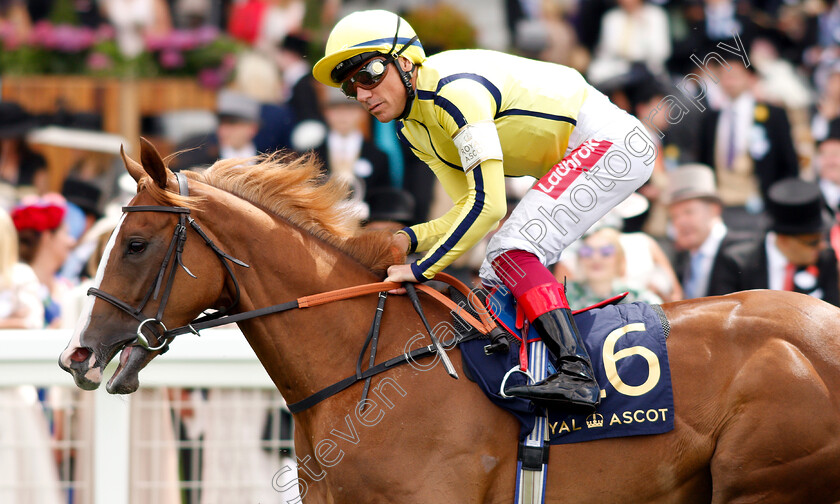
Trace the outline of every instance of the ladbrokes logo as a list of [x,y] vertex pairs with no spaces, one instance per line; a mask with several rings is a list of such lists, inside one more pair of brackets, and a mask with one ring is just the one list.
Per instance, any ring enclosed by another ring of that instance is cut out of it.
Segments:
[[557,200],[580,174],[591,169],[604,155],[611,146],[612,142],[589,139],[553,167],[540,179],[535,188]]

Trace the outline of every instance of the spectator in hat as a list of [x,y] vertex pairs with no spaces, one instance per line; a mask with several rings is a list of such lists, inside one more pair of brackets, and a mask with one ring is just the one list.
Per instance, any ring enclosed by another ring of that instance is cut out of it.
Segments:
[[218,123],[215,133],[209,137],[202,135],[185,140],[175,149],[182,152],[171,161],[173,170],[198,168],[210,166],[219,159],[250,158],[258,154],[254,141],[260,126],[260,102],[244,94],[229,90],[223,90],[218,93],[216,110]]
[[329,176],[345,179],[354,189],[354,197],[368,204],[367,192],[376,189],[391,187],[389,167],[387,155],[366,138],[362,128],[367,120],[367,113],[357,101],[350,100],[337,88],[329,88],[325,90],[323,112],[328,128],[326,138],[314,151],[324,163]]
[[0,208],[0,329],[39,329],[43,327],[44,321],[43,307],[39,297],[39,281],[31,267],[19,260],[17,232],[12,220],[7,212]]
[[717,282],[709,285],[710,294],[720,294],[751,289],[787,290],[808,294],[837,306],[840,305],[840,293],[836,253],[826,241],[826,232],[833,221],[817,184],[796,178],[790,178],[775,183],[768,192],[768,213],[771,219],[771,223],[766,233],[758,239],[736,244],[726,248],[721,252],[723,273]]
[[66,221],[67,206],[63,196],[50,192],[42,197],[30,196],[23,199],[20,204],[12,211],[11,216],[18,234],[19,252],[21,260],[29,265],[34,271],[40,283],[40,296],[44,309],[44,322],[47,327],[59,327],[61,322],[61,300],[70,289],[71,285],[66,281],[58,277],[57,273],[66,259],[75,242],[69,233]]
[[253,140],[257,152],[271,152],[290,147],[290,136],[294,121],[291,108],[281,102],[281,89],[282,85],[280,71],[274,58],[268,55],[252,51],[238,53],[234,79],[230,87],[231,90],[256,100],[259,104],[259,128]]
[[311,65],[308,61],[309,41],[303,33],[290,33],[283,39],[276,53],[276,62],[282,74],[283,86],[282,98],[289,106],[292,111],[295,124],[309,120],[324,121],[319,102],[319,94],[317,88],[317,82],[311,74]]
[[93,225],[98,219],[102,217],[101,204],[101,196],[102,192],[100,188],[92,183],[75,177],[68,177],[64,182],[62,186],[61,194],[67,202],[68,208],[72,208],[83,216],[83,227],[74,234],[77,239]]
[[714,174],[710,167],[700,164],[687,164],[669,173],[669,184],[666,200],[670,226],[676,251],[675,268],[686,299],[709,296],[709,286],[719,284],[720,276],[724,274],[721,263],[720,251],[725,246],[747,239],[746,235],[730,232],[722,218],[722,205],[716,189]]
[[799,175],[798,157],[793,144],[790,122],[784,109],[758,100],[753,91],[756,81],[753,65],[747,67],[739,56],[720,50],[721,60],[716,58],[707,67],[719,80],[719,86],[723,93],[724,102],[720,110],[708,110],[702,116],[699,145],[700,162],[714,168],[718,186],[718,194],[723,204],[723,220],[733,229],[747,230],[759,228],[769,186],[782,179]]
[[25,138],[26,134],[37,126],[36,119],[17,103],[5,101],[0,101],[0,206],[9,210],[22,195],[35,193],[40,195],[46,191],[48,182],[46,161],[42,156],[32,151],[27,144]]
[[259,129],[260,121],[260,103],[247,95],[227,91],[219,92],[217,113],[219,122],[217,133],[219,145],[220,159],[246,158],[256,155],[257,151],[253,141]]

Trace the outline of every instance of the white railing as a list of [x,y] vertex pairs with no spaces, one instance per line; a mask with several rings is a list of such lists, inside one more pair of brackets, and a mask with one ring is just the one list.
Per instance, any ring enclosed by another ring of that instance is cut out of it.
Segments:
[[[243,336],[237,329],[204,330],[201,337],[185,335],[172,344],[169,352],[156,358],[140,375],[141,387],[253,388],[274,390],[274,385]],[[129,493],[130,484],[129,449],[131,396],[113,396],[106,393],[104,385],[95,393],[93,440],[93,503],[98,504],[130,504]],[[58,357],[70,340],[72,332],[62,330],[26,331],[2,330],[0,337],[0,387],[31,385],[42,387],[61,386],[65,387],[74,386],[72,377],[57,366]],[[105,373],[106,381],[116,367],[115,358]]]

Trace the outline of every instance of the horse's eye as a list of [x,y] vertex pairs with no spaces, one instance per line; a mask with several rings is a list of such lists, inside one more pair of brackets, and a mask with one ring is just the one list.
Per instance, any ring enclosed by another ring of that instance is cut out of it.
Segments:
[[138,240],[134,240],[128,243],[128,254],[138,254],[143,252],[146,248],[146,242]]

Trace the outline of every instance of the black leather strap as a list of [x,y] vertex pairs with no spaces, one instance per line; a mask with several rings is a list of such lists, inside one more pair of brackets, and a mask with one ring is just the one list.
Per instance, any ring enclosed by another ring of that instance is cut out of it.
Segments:
[[550,445],[546,444],[542,446],[529,446],[520,441],[518,448],[517,458],[522,464],[522,469],[532,471],[541,471],[543,465],[548,464],[549,458],[549,453]]
[[[344,390],[361,380],[371,377],[384,372],[396,366],[404,364],[434,355],[436,352],[433,344],[395,357],[366,370],[360,376],[354,375],[346,378],[323,389],[300,401],[287,405],[288,410],[294,414],[303,411]],[[459,344],[480,337],[480,333],[474,331],[469,334],[462,337],[456,337],[455,344]]]
[[[362,372],[361,367],[364,354],[369,344],[371,345],[371,349],[368,368],[374,367],[379,336],[381,319],[384,312],[384,306],[387,296],[387,292],[379,292],[379,299],[373,322],[369,331],[369,333],[358,359],[356,370],[356,376],[360,377]],[[365,410],[367,396],[372,378],[368,377],[365,381],[362,393],[361,404],[361,411]]]

